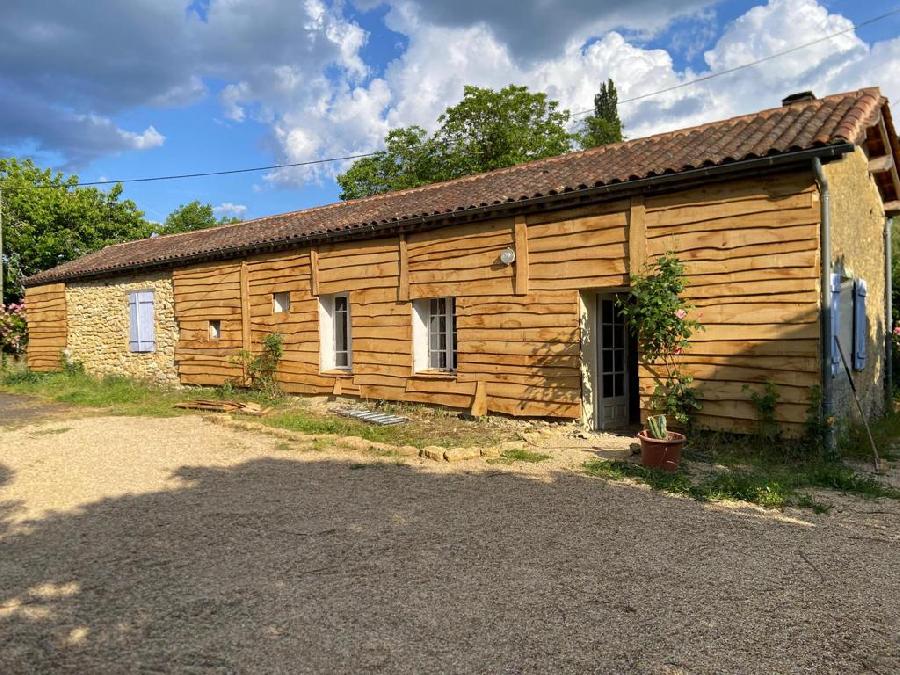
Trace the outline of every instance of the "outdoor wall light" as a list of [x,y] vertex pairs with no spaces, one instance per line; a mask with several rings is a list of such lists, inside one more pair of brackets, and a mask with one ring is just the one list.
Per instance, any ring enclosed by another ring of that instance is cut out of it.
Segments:
[[500,261],[506,265],[510,265],[516,260],[516,256],[515,251],[510,247],[508,247],[500,253]]

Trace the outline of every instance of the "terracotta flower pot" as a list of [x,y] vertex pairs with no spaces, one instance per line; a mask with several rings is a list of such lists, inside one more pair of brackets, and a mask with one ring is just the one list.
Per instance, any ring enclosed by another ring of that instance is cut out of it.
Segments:
[[682,448],[685,442],[685,435],[676,432],[668,431],[666,440],[651,438],[646,430],[642,430],[638,435],[641,447],[641,464],[649,468],[660,469],[671,472],[676,471],[680,462]]

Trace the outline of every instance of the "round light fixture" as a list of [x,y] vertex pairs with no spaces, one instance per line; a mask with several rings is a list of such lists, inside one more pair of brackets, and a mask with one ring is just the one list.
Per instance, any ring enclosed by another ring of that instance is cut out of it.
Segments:
[[500,261],[506,265],[510,265],[516,260],[516,256],[515,251],[510,247],[508,247],[500,253]]

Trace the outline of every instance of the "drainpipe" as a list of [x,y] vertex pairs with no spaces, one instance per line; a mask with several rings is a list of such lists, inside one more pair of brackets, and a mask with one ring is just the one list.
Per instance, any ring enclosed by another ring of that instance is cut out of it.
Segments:
[[893,341],[892,296],[892,218],[888,217],[885,221],[884,238],[885,260],[885,304],[887,329],[886,334],[886,347],[885,376],[886,396],[885,413],[892,412],[893,386],[893,370],[892,345]]
[[[831,254],[831,224],[829,187],[819,157],[812,159],[812,167],[820,192],[820,222],[821,314],[822,358],[821,366],[822,384],[822,411],[825,422],[833,422],[833,387],[832,356],[834,345],[831,304],[832,299],[831,284],[832,265]],[[832,458],[835,454],[835,431],[833,423],[827,426],[825,438],[825,455]]]

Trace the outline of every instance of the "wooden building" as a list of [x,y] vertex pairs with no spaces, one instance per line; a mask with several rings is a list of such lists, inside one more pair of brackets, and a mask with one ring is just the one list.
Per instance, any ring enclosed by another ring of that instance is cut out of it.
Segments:
[[630,277],[656,256],[671,250],[685,263],[690,283],[688,294],[706,328],[682,358],[683,369],[694,376],[704,405],[697,422],[711,429],[747,430],[756,416],[749,393],[772,381],[781,395],[776,413],[786,432],[798,432],[809,412],[812,391],[821,387],[831,408],[844,411],[848,379],[834,363],[834,334],[854,363],[852,375],[872,415],[884,404],[890,279],[885,245],[886,217],[900,209],[900,185],[896,168],[900,153],[887,102],[874,87],[819,99],[809,95],[790,97],[779,107],[728,120],[575,153],[442,183],[190,233],[158,237],[109,247],[27,279],[30,366],[38,371],[57,367],[60,349],[95,373],[124,373],[188,385],[216,385],[242,379],[241,350],[257,352],[266,333],[281,333],[286,348],[276,376],[287,392],[431,403],[482,412],[578,419],[601,429],[636,421],[654,385],[654,365],[644,364],[615,309],[615,296],[628,292]]

